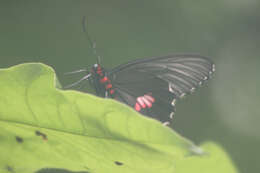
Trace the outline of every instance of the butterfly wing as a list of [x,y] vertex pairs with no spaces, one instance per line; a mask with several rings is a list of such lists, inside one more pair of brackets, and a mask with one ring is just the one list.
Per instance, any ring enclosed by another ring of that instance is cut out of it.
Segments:
[[214,69],[214,65],[208,58],[197,55],[168,55],[170,56],[157,57],[138,60],[121,65],[108,72],[108,76],[112,83],[115,90],[115,99],[125,103],[132,107],[136,108],[136,104],[143,105],[137,99],[143,96],[148,95],[155,99],[151,106],[145,105],[145,108],[142,107],[139,111],[141,113],[159,120],[163,122],[170,120],[174,112],[174,104],[176,100],[192,92],[206,80],[209,78]]

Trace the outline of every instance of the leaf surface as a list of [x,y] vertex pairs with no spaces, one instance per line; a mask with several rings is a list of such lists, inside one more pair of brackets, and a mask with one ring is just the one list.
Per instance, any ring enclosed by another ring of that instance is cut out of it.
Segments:
[[[223,150],[216,145],[211,143],[205,145],[205,150],[196,146],[190,141],[182,137],[171,129],[164,126],[158,121],[142,116],[127,106],[113,100],[101,98],[88,94],[70,90],[65,91],[57,88],[58,84],[54,70],[50,67],[40,63],[27,63],[0,70],[0,169],[1,173],[115,173],[158,173],[211,172],[225,172],[232,173],[237,171],[228,157]],[[223,163],[225,166],[218,166]]]

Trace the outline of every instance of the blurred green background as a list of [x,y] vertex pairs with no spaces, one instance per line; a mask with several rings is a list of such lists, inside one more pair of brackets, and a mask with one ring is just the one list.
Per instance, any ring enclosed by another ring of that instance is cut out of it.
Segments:
[[39,1],[27,0],[23,1],[7,0],[0,0],[0,68],[4,68],[24,62],[43,62],[53,67],[56,71],[59,79],[64,86],[78,80],[81,75],[67,76],[63,73],[90,66],[97,61],[92,53],[85,35],[82,31],[81,21],[83,16],[88,16],[88,31],[97,44],[97,49],[102,58],[102,65],[106,67],[111,68],[133,59],[178,53],[198,53],[210,57],[216,63],[216,72],[210,81],[191,96],[177,103],[177,111],[173,124],[173,128],[184,136],[199,144],[205,141],[210,140],[222,145],[229,154],[238,168],[242,172],[258,172],[260,168],[259,160],[260,150],[260,115],[259,106],[260,94],[257,90],[260,86],[260,55],[259,51],[260,37],[260,0],[226,0],[212,1],[200,0],[196,1],[190,0],[82,0],[45,0]]

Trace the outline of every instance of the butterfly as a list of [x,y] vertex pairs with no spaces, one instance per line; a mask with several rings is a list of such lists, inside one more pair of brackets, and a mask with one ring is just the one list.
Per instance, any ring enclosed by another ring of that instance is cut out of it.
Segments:
[[88,80],[91,86],[95,89],[97,97],[98,96],[106,98],[111,98],[130,106],[138,112],[142,114],[158,120],[167,125],[171,120],[175,112],[175,104],[177,100],[192,92],[210,78],[210,77],[215,70],[215,65],[209,58],[194,54],[179,54],[148,58],[134,60],[111,69],[105,69],[100,63],[100,58],[96,52],[96,44],[91,39],[86,29],[86,18],[84,15],[82,22],[83,31],[86,35],[94,54],[97,56],[97,63],[93,65],[90,71],[83,69],[67,73],[72,74],[87,71],[87,74],[78,81],[66,87],[67,88],[73,87],[84,81]]
[[[89,81],[91,86],[95,89],[97,95],[106,98],[111,98],[128,105],[142,114],[158,120],[167,125],[172,119],[175,111],[175,104],[177,100],[192,92],[210,78],[212,74],[215,70],[215,66],[209,58],[193,54],[177,54],[167,56],[138,59],[118,66],[112,69],[106,69],[98,63],[94,64],[90,71],[83,77],[80,80],[69,86],[70,87],[74,86],[85,80]],[[85,70],[80,70],[72,73],[80,72]]]

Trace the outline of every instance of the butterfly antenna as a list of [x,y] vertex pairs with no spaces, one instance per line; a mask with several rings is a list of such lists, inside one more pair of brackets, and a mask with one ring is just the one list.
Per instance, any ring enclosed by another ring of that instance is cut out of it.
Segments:
[[97,63],[100,64],[101,62],[100,57],[97,53],[96,46],[96,42],[93,42],[88,32],[87,28],[88,24],[87,25],[87,20],[86,16],[83,16],[82,23],[82,27],[83,31],[86,35],[87,40],[88,40],[94,55],[97,57]]

